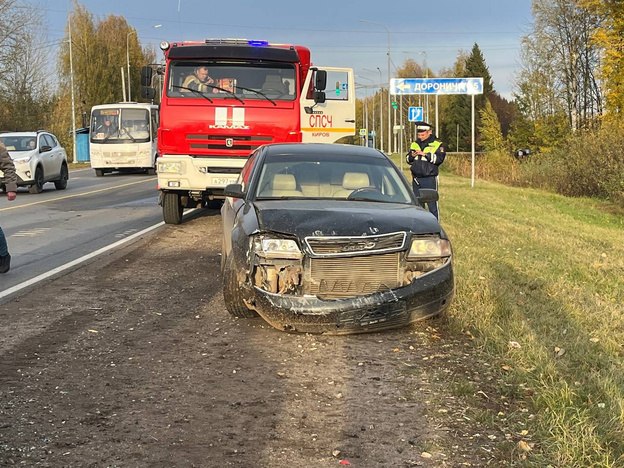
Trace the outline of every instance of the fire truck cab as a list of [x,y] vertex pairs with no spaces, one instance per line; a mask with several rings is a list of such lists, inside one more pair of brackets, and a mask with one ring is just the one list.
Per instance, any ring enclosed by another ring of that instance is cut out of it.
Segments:
[[155,98],[154,82],[162,87],[158,144],[157,175],[164,221],[169,224],[181,223],[184,208],[202,206],[222,199],[225,186],[235,181],[250,153],[263,144],[282,142],[333,142],[355,133],[355,94],[353,69],[314,66],[310,60],[310,51],[306,47],[236,39],[208,39],[202,42],[161,43],[167,64],[159,75],[155,76],[151,66],[142,69],[142,97]]

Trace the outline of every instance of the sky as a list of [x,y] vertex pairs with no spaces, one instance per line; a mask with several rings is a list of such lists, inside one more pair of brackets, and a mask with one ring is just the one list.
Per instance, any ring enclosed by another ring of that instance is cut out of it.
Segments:
[[[531,0],[438,0],[429,2],[398,0],[387,3],[377,0],[334,1],[318,0],[306,2],[298,0],[234,0],[215,2],[208,0],[79,0],[97,19],[104,19],[110,14],[124,16],[129,24],[136,29],[142,45],[153,44],[156,48],[161,41],[202,40],[208,38],[245,38],[306,46],[310,49],[313,63],[319,66],[349,67],[355,70],[356,82],[370,87],[381,82],[388,84],[387,51],[390,44],[391,79],[407,58],[426,64],[434,73],[452,67],[460,50],[469,52],[475,43],[479,45],[493,80],[494,89],[507,99],[512,97],[514,75],[519,68],[520,39],[528,33],[531,22]],[[48,22],[47,27],[50,41],[59,41],[63,35],[71,0],[37,0]],[[358,96],[363,96],[366,91],[360,88]]]

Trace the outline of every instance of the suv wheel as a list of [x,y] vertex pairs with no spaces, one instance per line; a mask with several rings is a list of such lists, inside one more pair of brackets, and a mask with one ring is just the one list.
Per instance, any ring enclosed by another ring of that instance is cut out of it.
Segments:
[[67,165],[64,162],[61,167],[60,176],[59,180],[55,181],[54,184],[56,189],[59,190],[64,190],[67,186],[68,179],[69,177]]
[[38,165],[35,171],[34,182],[28,189],[31,194],[37,194],[43,191],[44,180],[44,176],[43,169]]

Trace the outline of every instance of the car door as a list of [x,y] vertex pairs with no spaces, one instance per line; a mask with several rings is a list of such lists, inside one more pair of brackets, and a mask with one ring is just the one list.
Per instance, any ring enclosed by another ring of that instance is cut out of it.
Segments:
[[[60,165],[58,162],[58,148],[54,148],[55,141],[46,134],[41,134],[38,136],[39,140],[39,158],[44,171],[45,180],[50,180],[58,176],[60,172]],[[48,151],[41,151],[46,146],[52,148]]]

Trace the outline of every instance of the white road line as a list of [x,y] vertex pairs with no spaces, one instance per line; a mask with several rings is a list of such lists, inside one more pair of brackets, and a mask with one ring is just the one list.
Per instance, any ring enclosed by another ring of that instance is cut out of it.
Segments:
[[0,292],[0,301],[41,281],[51,278],[84,262],[123,245],[165,224],[164,222],[160,222],[126,238],[104,247],[96,251],[58,267],[45,273]]

